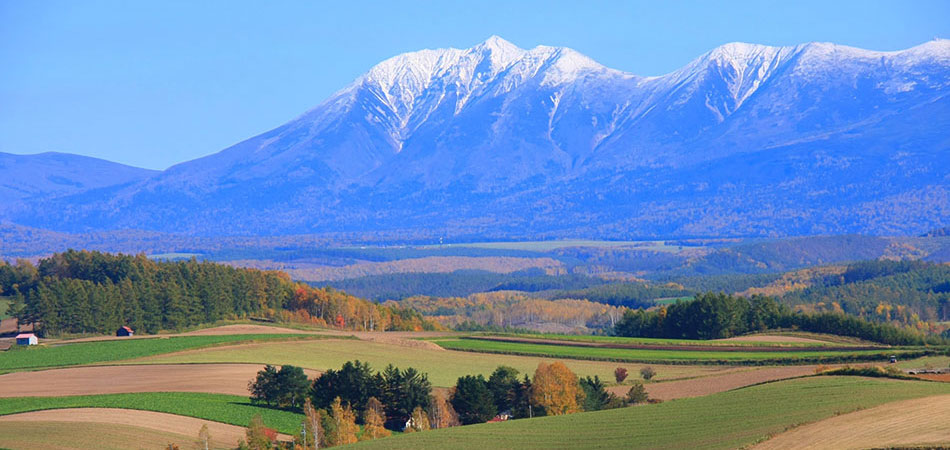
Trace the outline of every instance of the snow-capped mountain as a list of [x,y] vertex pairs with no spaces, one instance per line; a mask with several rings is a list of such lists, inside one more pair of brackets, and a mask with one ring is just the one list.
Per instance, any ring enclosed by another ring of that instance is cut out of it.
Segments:
[[433,234],[506,233],[620,237],[665,235],[775,235],[844,232],[917,232],[947,223],[950,211],[950,40],[935,40],[904,51],[879,52],[823,43],[778,47],[736,43],[719,46],[671,74],[646,78],[608,68],[571,49],[541,46],[525,50],[495,36],[471,48],[417,51],[385,60],[321,104],[284,125],[210,156],[180,164],[137,184],[51,200],[46,207],[5,217],[18,223],[67,230],[95,228],[138,228],[206,234],[265,234],[322,231],[365,231],[427,229]]

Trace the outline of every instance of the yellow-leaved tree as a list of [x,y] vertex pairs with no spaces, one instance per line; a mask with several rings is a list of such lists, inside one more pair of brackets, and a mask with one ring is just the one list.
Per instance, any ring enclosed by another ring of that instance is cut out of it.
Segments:
[[374,439],[391,436],[391,432],[384,427],[386,417],[384,407],[380,401],[374,397],[370,397],[367,402],[363,417],[364,424],[363,433],[360,437],[365,440],[370,439]]
[[354,443],[358,442],[357,434],[358,428],[355,422],[355,414],[349,406],[344,408],[338,396],[331,405],[330,410],[330,422],[331,426],[326,427],[325,434],[328,446],[336,446]]
[[546,411],[547,415],[558,415],[574,413],[581,410],[579,405],[583,402],[584,394],[579,385],[578,377],[561,362],[546,364],[542,362],[538,366],[535,372],[531,388],[531,403],[536,406],[541,407]]

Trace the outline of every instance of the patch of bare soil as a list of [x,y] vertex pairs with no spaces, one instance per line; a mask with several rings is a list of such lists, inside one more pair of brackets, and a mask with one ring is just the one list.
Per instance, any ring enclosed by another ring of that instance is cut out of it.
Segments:
[[[715,375],[691,379],[645,384],[646,389],[650,398],[665,400],[690,397],[698,397],[739,388],[755,384],[813,374],[816,366],[786,366],[784,367],[769,367],[749,369],[745,369],[720,375]],[[630,388],[629,386],[614,386],[607,389],[617,395],[625,395]]]
[[950,394],[919,399],[914,399],[886,404],[876,407],[834,417],[802,426],[780,434],[754,447],[756,449],[852,449],[878,447],[907,446],[944,446],[950,443]]
[[[8,318],[0,320],[0,336],[10,335],[11,337],[17,333],[17,319],[13,318]],[[20,328],[20,332],[33,332],[33,325],[21,325]]]
[[[97,394],[176,391],[181,392],[203,392],[248,396],[247,385],[264,366],[255,364],[173,364],[169,365],[142,365],[79,367],[29,372],[17,372],[0,376],[0,397],[90,395]],[[310,378],[318,376],[319,371],[304,370]]]
[[[914,376],[917,378],[933,381],[950,382],[950,373],[944,373],[942,374],[920,374]],[[948,417],[948,422],[950,422],[950,417]]]
[[[148,411],[107,408],[74,408],[37,411],[10,415],[0,416],[0,422],[26,422],[41,421],[64,422],[103,423],[126,425],[196,437],[202,426],[207,424],[210,434],[216,442],[221,442],[235,448],[239,441],[245,437],[245,428],[227,424],[189,417]],[[290,440],[289,436],[281,434],[283,440]]]

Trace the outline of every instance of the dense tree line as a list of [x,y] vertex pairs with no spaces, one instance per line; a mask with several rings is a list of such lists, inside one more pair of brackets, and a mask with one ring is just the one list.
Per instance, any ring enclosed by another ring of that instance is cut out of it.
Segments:
[[193,260],[172,262],[152,260],[143,255],[129,255],[70,250],[42,260],[35,266],[23,260],[14,265],[0,263],[0,294],[14,298],[13,312],[22,324],[36,324],[39,331],[48,334],[71,333],[113,333],[119,326],[127,325],[138,331],[153,333],[163,329],[177,329],[227,318],[266,317],[307,322],[344,328],[374,330],[401,329],[430,329],[435,326],[417,313],[392,305],[378,305],[332,289],[318,289],[292,281],[286,273],[239,268]]
[[358,424],[363,426],[362,439],[372,439],[390,435],[390,430],[408,432],[487,422],[496,418],[504,420],[617,408],[646,401],[646,395],[641,383],[634,383],[627,397],[621,398],[607,392],[605,384],[597,377],[579,378],[562,363],[539,364],[532,377],[520,375],[517,369],[500,365],[487,379],[482,375],[467,375],[459,378],[455,386],[446,393],[433,391],[426,375],[412,368],[401,370],[390,365],[382,371],[374,373],[368,364],[350,360],[338,370],[330,370],[310,382],[300,368],[292,366],[266,366],[249,385],[252,402],[296,410],[303,409],[306,416],[303,426],[311,436],[318,436],[322,445],[331,446],[357,442]]
[[640,310],[628,310],[614,328],[614,334],[619,336],[700,339],[711,339],[726,338],[746,333],[771,329],[790,328],[813,332],[850,336],[891,345],[921,345],[929,340],[921,335],[886,324],[870,322],[857,317],[839,313],[805,313],[797,312],[769,297],[762,296],[740,297],[723,294],[706,293],[697,296],[692,300],[679,302],[650,311]]

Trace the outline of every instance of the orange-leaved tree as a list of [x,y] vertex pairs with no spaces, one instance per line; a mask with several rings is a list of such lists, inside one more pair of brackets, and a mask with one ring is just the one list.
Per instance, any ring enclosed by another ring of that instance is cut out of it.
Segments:
[[538,365],[532,381],[531,394],[531,401],[533,405],[542,407],[548,415],[557,415],[568,414],[581,411],[580,404],[584,400],[584,395],[579,385],[578,377],[561,362],[546,364],[542,362]]

